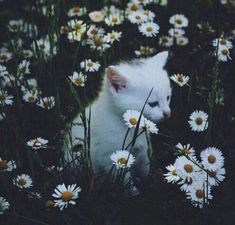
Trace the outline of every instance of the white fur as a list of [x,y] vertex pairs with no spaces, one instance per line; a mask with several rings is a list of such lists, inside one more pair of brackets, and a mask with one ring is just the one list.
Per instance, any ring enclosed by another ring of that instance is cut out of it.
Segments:
[[[167,96],[171,95],[170,81],[166,72],[163,68],[164,67],[168,56],[168,52],[161,52],[155,56],[147,59],[142,59],[130,62],[125,62],[118,65],[112,66],[107,69],[102,91],[101,92],[99,97],[91,106],[91,147],[90,151],[93,170],[96,174],[100,174],[102,172],[108,172],[112,166],[110,155],[115,151],[121,149],[125,134],[127,130],[127,126],[124,124],[123,117],[124,112],[129,109],[132,109],[140,111],[152,88],[153,90],[148,102],[153,102],[158,101],[160,106],[151,108],[147,103],[144,112],[144,116],[151,120],[158,122],[164,118],[163,112],[169,116],[170,112],[169,103],[171,99],[167,100]],[[136,158],[134,169],[135,175],[139,177],[146,177],[149,172],[149,161],[147,155],[147,147],[144,135],[137,139],[137,141],[133,153]],[[71,131],[73,141],[79,138],[83,138],[83,134],[84,132],[82,126],[74,125]],[[129,143],[132,139],[134,130],[133,127],[128,136],[126,143]],[[78,115],[73,122],[72,124],[81,123],[80,115]],[[118,89],[114,89],[113,83],[117,85]],[[68,162],[72,159],[68,157]]]

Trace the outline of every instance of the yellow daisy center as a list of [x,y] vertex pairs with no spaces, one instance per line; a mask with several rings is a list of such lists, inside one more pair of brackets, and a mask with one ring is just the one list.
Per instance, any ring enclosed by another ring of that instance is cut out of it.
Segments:
[[111,19],[112,23],[117,23],[118,21],[117,17],[112,17],[112,21]]
[[209,155],[208,158],[208,162],[212,164],[216,162],[216,157],[213,155]]
[[87,65],[87,67],[92,67],[93,65],[93,63],[92,62],[88,62]]
[[82,79],[79,77],[78,77],[74,79],[74,81],[77,85],[81,85],[82,83]]
[[151,27],[147,27],[146,30],[148,32],[152,32],[153,30],[153,28]]
[[39,49],[45,49],[45,45],[42,43],[38,45]]
[[137,6],[138,5],[134,4],[129,8],[133,11],[136,11],[137,10]]
[[35,99],[33,96],[29,96],[28,99],[28,101],[32,103],[33,101],[34,103]]
[[195,121],[197,125],[201,125],[203,123],[203,119],[201,117],[197,117],[195,120]]
[[197,198],[201,198],[200,199],[204,197],[204,191],[202,189],[198,189],[197,188],[196,193]]
[[229,51],[226,49],[224,49],[220,52],[224,55],[228,55]]
[[61,196],[61,199],[66,202],[71,200],[73,196],[73,193],[69,191],[64,191]]
[[168,41],[168,37],[164,36],[162,38],[162,42],[165,43],[169,42]]
[[97,30],[96,29],[92,29],[90,33],[93,35],[96,35],[97,34]]
[[102,39],[98,38],[96,38],[95,41],[95,45],[100,46],[101,46],[103,42],[102,43]]
[[77,23],[74,25],[74,29],[77,31],[79,31],[81,28],[81,24]]
[[188,173],[194,172],[193,171],[193,166],[190,164],[185,164],[184,166],[184,170]]
[[132,125],[136,125],[138,121],[137,120],[135,117],[131,117],[129,120],[130,124]]
[[45,205],[47,207],[54,207],[55,204],[53,200],[48,200]]
[[3,54],[0,56],[1,60],[6,61],[8,58],[6,54]]
[[126,164],[127,163],[127,159],[123,157],[122,157],[117,160],[118,164]]
[[77,6],[73,8],[72,11],[72,12],[77,13],[79,13],[81,9],[79,6]]
[[0,160],[0,171],[3,170],[7,169],[7,164],[6,160]]
[[0,94],[0,101],[4,101],[5,100],[5,96]]
[[172,175],[176,176],[177,174],[176,169],[175,169],[171,171]]
[[17,181],[17,183],[18,185],[23,186],[27,183],[25,179],[21,178]]
[[178,82],[182,83],[184,81],[184,77],[183,74],[178,74],[177,79]]
[[177,19],[174,21],[178,24],[182,24],[182,20],[181,19]]
[[137,20],[141,20],[141,18],[138,14],[137,16],[135,16],[136,21]]
[[181,151],[183,155],[188,155],[190,153],[188,148],[186,147],[184,147]]

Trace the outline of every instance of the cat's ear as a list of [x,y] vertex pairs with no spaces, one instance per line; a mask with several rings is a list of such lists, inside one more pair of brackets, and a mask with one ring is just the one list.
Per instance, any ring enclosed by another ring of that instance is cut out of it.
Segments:
[[125,78],[121,75],[120,75],[114,66],[109,66],[106,70],[106,74],[108,82],[113,89],[117,92],[118,92],[123,89],[126,88],[126,84],[127,82],[126,78]]
[[159,65],[163,67],[165,66],[169,55],[169,52],[168,51],[165,51],[161,52],[152,57],[153,62],[157,65],[159,66]]

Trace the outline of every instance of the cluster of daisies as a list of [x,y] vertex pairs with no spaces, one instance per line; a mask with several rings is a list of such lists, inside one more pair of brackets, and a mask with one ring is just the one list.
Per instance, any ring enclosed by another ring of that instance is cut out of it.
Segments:
[[[128,128],[128,132],[131,128],[136,129],[138,125],[138,127],[140,131],[138,135],[136,136],[140,136],[143,132],[147,132],[155,134],[158,134],[158,129],[155,123],[147,119],[139,112],[135,110],[128,110],[123,114],[123,118]],[[111,160],[117,169],[123,168],[127,168],[127,169],[131,167],[135,161],[135,157],[131,154],[131,152],[126,150],[124,145],[124,150],[118,150],[115,152],[110,156]]]
[[[75,205],[76,203],[75,201],[78,197],[79,193],[82,189],[76,184],[74,184],[66,186],[65,184],[61,184],[55,187],[53,195],[51,196],[55,198],[54,200],[51,199],[46,201],[45,206],[48,207],[58,207],[61,211],[65,208],[70,204]],[[19,188],[20,191],[22,191],[27,194],[28,198],[30,199],[34,199],[41,200],[42,197],[40,193],[29,190],[33,187],[33,182],[31,177],[27,174],[20,174],[13,178],[12,181],[13,185],[14,185]],[[14,160],[8,161],[1,158],[0,159],[0,173],[4,172],[7,173],[12,171],[17,168],[16,167],[16,163]],[[4,197],[0,196],[0,214],[2,214],[7,210],[10,208],[10,204]],[[47,172],[51,172],[55,170],[60,172],[63,168],[59,167],[52,166],[47,168]]]
[[183,36],[185,35],[185,30],[183,29],[188,27],[188,20],[186,16],[182,14],[175,14],[169,18],[169,22],[173,27],[169,29],[168,34],[169,35],[164,35],[159,39],[159,43],[161,46],[168,47],[172,46],[174,43],[180,46],[184,46],[188,44],[189,41],[187,37]]
[[219,61],[225,62],[229,60],[231,60],[230,53],[230,51],[233,47],[232,41],[231,41],[227,39],[223,36],[217,38],[212,41],[213,46],[215,49],[215,54],[217,57]]
[[98,71],[100,67],[101,66],[99,62],[95,62],[90,59],[86,59],[80,63],[80,69],[81,71],[79,73],[76,71],[73,72],[72,75],[69,76],[70,81],[75,85],[77,86],[84,87],[87,79],[87,73],[93,73]]
[[220,182],[225,179],[224,158],[220,150],[214,147],[209,147],[200,152],[200,157],[201,161],[198,160],[195,155],[195,149],[188,144],[183,146],[180,142],[175,147],[177,152],[180,156],[177,157],[173,165],[170,165],[165,168],[169,171],[165,174],[164,173],[165,178],[168,183],[175,183],[180,186],[180,190],[185,192],[187,197],[191,202],[195,206],[202,208],[205,204],[209,204],[209,200],[212,199],[211,190],[213,186],[218,186]]

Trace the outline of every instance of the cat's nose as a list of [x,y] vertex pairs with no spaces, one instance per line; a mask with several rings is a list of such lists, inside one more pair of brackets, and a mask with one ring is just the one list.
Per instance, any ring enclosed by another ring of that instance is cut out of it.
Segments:
[[169,118],[171,114],[171,112],[169,111],[165,112],[163,112],[163,116],[166,118]]

